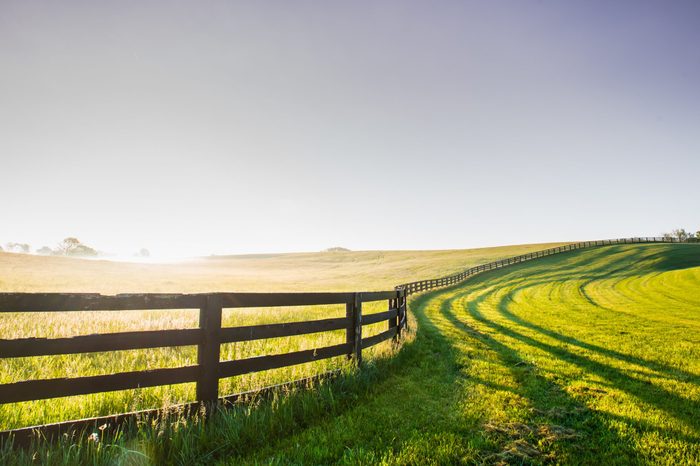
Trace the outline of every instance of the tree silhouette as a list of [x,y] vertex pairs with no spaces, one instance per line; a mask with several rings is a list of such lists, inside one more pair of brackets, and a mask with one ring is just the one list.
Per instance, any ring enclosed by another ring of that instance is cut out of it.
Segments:
[[81,243],[77,238],[73,237],[67,237],[58,245],[57,252],[60,254],[68,256],[95,256],[98,254],[96,250],[88,246]]

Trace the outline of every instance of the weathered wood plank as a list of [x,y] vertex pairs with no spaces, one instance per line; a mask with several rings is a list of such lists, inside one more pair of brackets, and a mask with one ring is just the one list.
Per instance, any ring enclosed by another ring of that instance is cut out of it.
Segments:
[[192,382],[196,381],[200,371],[199,365],[176,368],[169,368],[119,373],[115,374],[72,378],[46,379],[25,381],[0,385],[0,403],[11,403],[61,397],[130,389]]
[[202,335],[200,329],[178,329],[172,330],[140,331],[76,336],[72,337],[51,339],[45,338],[29,338],[9,340],[0,340],[0,358],[7,358],[41,356],[71,354],[152,348],[195,345],[199,344]]
[[387,320],[386,319],[388,329],[394,328],[398,326],[398,311],[399,303],[401,298],[396,298],[388,301],[389,309],[387,313],[393,310],[396,310],[396,315]]
[[218,399],[218,366],[220,359],[222,311],[222,301],[220,295],[212,295],[207,297],[205,305],[200,309],[199,324],[203,338],[198,348],[197,359],[200,369],[197,380],[196,393],[197,401],[207,404],[206,409],[207,413],[211,404]]
[[105,295],[85,293],[0,293],[0,312],[45,312],[101,310],[111,311],[126,310],[165,309],[180,309],[199,308],[205,299],[206,295],[198,294],[131,294]]
[[346,355],[348,360],[351,360],[353,356],[352,354],[352,350],[355,336],[354,335],[355,328],[354,325],[354,302],[346,303],[346,337],[347,353]]
[[258,307],[273,307],[315,305],[334,304],[344,304],[353,300],[353,293],[334,293],[317,292],[313,293],[221,293],[223,308]]
[[221,328],[221,343],[240,342],[271,338],[294,336],[336,330],[348,328],[349,322],[348,318],[331,318],[321,320],[258,325],[254,326],[228,327]]
[[356,292],[354,297],[353,306],[353,322],[354,330],[353,334],[354,338],[353,345],[353,353],[355,362],[358,367],[362,364],[362,348],[361,344],[362,340],[362,302]]
[[390,310],[372,314],[367,314],[363,315],[362,320],[362,324],[363,326],[385,321],[397,317],[397,309],[390,309]]
[[386,300],[392,299],[397,297],[397,291],[386,291],[384,292],[363,292],[359,293],[362,302],[370,302]]
[[396,333],[396,327],[391,329],[387,330],[371,337],[364,338],[362,342],[362,348],[364,349],[368,348],[388,339],[392,338]]
[[224,361],[219,364],[219,377],[222,378],[235,376],[239,375],[295,365],[347,354],[349,349],[347,343],[316,349],[305,350],[283,354],[262,356],[239,360]]

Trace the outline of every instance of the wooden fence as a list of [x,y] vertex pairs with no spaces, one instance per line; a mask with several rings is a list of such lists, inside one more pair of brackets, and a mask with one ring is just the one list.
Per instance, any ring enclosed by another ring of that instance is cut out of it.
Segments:
[[[12,358],[197,345],[197,364],[183,367],[146,370],[85,377],[35,380],[0,384],[0,403],[12,403],[61,397],[192,382],[196,383],[196,405],[209,406],[219,400],[219,379],[255,372],[284,367],[345,355],[359,365],[362,360],[362,350],[392,338],[398,340],[406,323],[406,295],[402,290],[383,292],[331,293],[218,293],[196,294],[135,294],[108,296],[96,294],[34,293],[0,293],[0,312],[122,311],[126,310],[199,309],[199,327],[191,329],[140,331],[78,336],[66,338],[32,338],[0,340],[0,358]],[[346,339],[342,344],[282,354],[269,355],[220,362],[220,344],[318,333],[345,329]],[[305,306],[345,304],[346,317],[308,321],[222,328],[222,310],[228,308]],[[18,444],[27,441],[34,430],[42,430],[43,435],[60,433],[86,425],[115,419],[114,415],[98,418],[0,432],[0,438],[12,435]],[[362,303],[388,301],[387,311],[363,315]],[[363,338],[363,326],[387,321],[387,330],[373,336]]]
[[[187,410],[209,407],[218,401],[233,401],[242,395],[236,394],[221,398],[218,392],[219,379],[255,372],[284,367],[345,355],[359,365],[362,361],[362,350],[389,339],[399,340],[407,321],[407,297],[417,293],[456,284],[476,274],[559,253],[585,248],[604,245],[671,241],[661,238],[629,238],[625,239],[590,241],[557,247],[483,264],[453,275],[399,285],[392,291],[332,293],[217,293],[195,294],[129,294],[109,296],[97,294],[36,293],[0,293],[0,313],[34,312],[152,310],[157,309],[199,309],[199,328],[185,329],[124,332],[48,339],[44,338],[0,339],[0,358],[10,358],[58,355],[197,345],[197,364],[183,367],[146,370],[94,376],[23,381],[0,385],[0,403],[12,403],[78,395],[192,382],[196,382],[196,401],[181,406]],[[280,354],[225,361],[220,361],[220,344],[343,330],[347,335],[344,343],[325,347]],[[222,327],[222,310],[230,308],[305,306],[345,304],[346,316],[310,321],[234,327]],[[27,444],[37,432],[47,437],[108,422],[118,424],[135,416],[155,416],[160,410],[150,410],[11,430],[0,432],[0,441],[12,437],[16,444]],[[363,315],[362,303],[387,301],[387,311]],[[363,326],[387,321],[387,330],[370,337],[363,338]],[[270,391],[278,386],[262,389]]]
[[637,237],[619,239],[588,241],[575,243],[507,258],[476,266],[454,275],[427,280],[412,282],[397,286],[395,290],[403,290],[409,296],[413,294],[459,283],[476,274],[551,255],[585,248],[624,244],[655,243],[664,243],[697,242],[694,238],[684,241],[680,241],[674,239],[659,237]]

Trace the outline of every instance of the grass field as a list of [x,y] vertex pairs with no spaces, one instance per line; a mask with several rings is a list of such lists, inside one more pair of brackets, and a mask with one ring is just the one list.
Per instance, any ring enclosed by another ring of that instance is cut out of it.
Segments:
[[373,388],[368,399],[338,416],[329,417],[248,456],[227,462],[319,464],[337,461],[352,464],[473,464],[700,464],[700,245],[639,245],[608,247],[559,255],[478,276],[461,286],[419,297],[411,306],[419,327],[417,338],[403,349],[401,367]]
[[[540,464],[700,464],[700,245],[662,245],[622,245],[565,253],[479,275],[458,286],[416,297],[410,304],[412,333],[396,356],[381,348],[359,375],[349,372],[337,381],[271,401],[263,401],[216,416],[205,424],[198,420],[167,420],[95,445],[83,442],[60,450],[43,447],[33,453],[53,465],[86,462],[106,464]],[[0,463],[29,462],[30,458],[5,449],[0,455]]]
[[547,243],[472,249],[424,251],[363,251],[215,256],[165,264],[116,262],[61,257],[0,253],[0,292],[86,292],[107,293],[168,292],[175,293],[231,291],[364,291],[391,290],[397,284],[447,275],[481,263],[556,246],[567,243]]
[[[391,290],[395,285],[421,277],[433,277],[460,270],[477,263],[543,248],[551,245],[525,245],[484,249],[445,251],[344,252],[212,257],[170,264],[137,264],[0,253],[0,291],[63,291],[115,293],[127,292],[281,291],[332,291]],[[0,314],[0,333],[3,339],[38,337],[56,338],[77,335],[135,330],[154,330],[198,327],[198,310],[159,310],[153,311]],[[197,363],[196,347],[176,347],[77,355],[0,359],[0,384],[32,379],[97,375],[133,370],[186,366]],[[194,383],[170,386],[11,404],[0,406],[0,429],[5,429],[169,405],[194,399]],[[275,354],[339,344],[345,341],[344,330],[319,334],[221,345],[221,360],[239,359],[266,354]],[[231,326],[308,320],[345,316],[345,305],[327,306],[224,310],[223,326]],[[231,394],[304,377],[344,366],[343,357],[225,379],[220,382],[220,394]],[[378,323],[364,328],[365,337],[386,330],[386,323]],[[365,303],[364,313],[385,311],[387,303]],[[386,348],[368,350],[369,357]]]

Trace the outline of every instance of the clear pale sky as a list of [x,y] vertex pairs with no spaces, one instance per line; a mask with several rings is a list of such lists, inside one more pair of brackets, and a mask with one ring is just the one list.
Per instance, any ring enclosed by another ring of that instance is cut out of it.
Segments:
[[0,245],[10,240],[52,246],[68,235],[104,251],[129,254],[145,246],[158,256],[317,250],[336,245],[356,249],[441,249],[519,243],[656,235],[676,227],[700,229],[700,1],[657,1],[308,2],[304,1],[199,2],[1,1],[0,10]]

